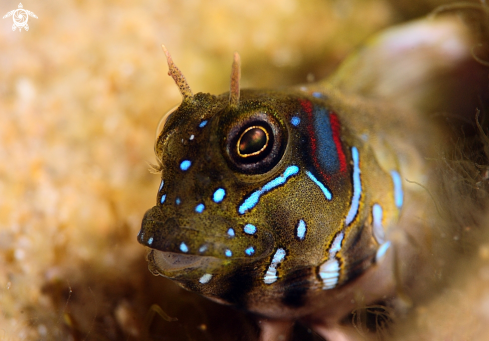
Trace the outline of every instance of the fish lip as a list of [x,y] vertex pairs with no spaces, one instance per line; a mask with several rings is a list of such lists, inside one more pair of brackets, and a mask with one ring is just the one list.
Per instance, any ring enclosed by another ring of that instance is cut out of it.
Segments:
[[197,268],[205,268],[219,266],[223,260],[212,256],[190,255],[152,249],[148,255],[148,260],[158,272],[164,275],[168,275],[174,273],[180,273],[184,270],[189,270]]

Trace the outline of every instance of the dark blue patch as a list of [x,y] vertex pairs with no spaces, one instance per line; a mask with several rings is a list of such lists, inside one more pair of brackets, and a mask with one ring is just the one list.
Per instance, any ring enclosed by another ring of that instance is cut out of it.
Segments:
[[326,173],[331,174],[336,173],[340,166],[336,146],[333,138],[333,134],[330,122],[328,111],[322,107],[314,106],[314,126],[316,138],[316,144],[317,148],[316,152],[316,156],[322,168]]

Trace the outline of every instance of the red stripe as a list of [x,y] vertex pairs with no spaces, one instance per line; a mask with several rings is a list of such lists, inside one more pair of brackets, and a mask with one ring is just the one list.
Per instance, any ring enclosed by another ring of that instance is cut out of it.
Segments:
[[345,155],[343,151],[342,146],[340,139],[340,132],[341,126],[336,114],[332,112],[330,115],[330,124],[332,129],[333,137],[334,142],[336,146],[338,157],[340,165],[340,171],[341,173],[346,172],[347,168],[347,164]]

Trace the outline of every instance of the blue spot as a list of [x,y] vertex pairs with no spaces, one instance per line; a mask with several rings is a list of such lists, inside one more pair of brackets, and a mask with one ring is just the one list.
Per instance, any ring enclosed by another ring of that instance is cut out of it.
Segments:
[[177,197],[175,201],[176,204],[179,205],[180,205],[181,201],[180,198]]
[[318,98],[325,98],[325,97],[322,93],[318,92],[313,92],[312,95],[313,97]]
[[228,249],[226,249],[225,252],[226,257],[231,257],[232,255],[232,251]]
[[219,188],[214,192],[213,197],[213,201],[217,203],[220,203],[224,198],[226,194],[226,192],[223,188]]
[[165,202],[166,198],[166,194],[163,194],[160,199],[160,203],[163,204]]
[[246,255],[251,256],[255,253],[254,247],[252,246],[248,247],[245,251]]
[[233,237],[235,236],[235,232],[234,229],[230,228],[229,228],[227,232],[227,233],[229,237]]
[[208,247],[206,246],[208,245],[203,244],[205,245],[203,245],[199,248],[199,252],[202,253],[206,251]]
[[244,232],[248,234],[252,235],[256,233],[256,227],[254,225],[250,224],[246,224],[244,227]]
[[376,261],[379,261],[385,254],[390,247],[392,242],[388,241],[381,245],[377,251],[376,256]]
[[164,180],[162,180],[160,185],[159,188],[158,192],[161,191],[162,187],[163,189],[164,184]]
[[298,224],[297,229],[297,236],[300,240],[304,240],[307,228],[306,223],[301,219]]
[[202,121],[199,125],[200,129],[201,128],[205,127],[208,122],[209,121],[206,120]]
[[266,184],[260,189],[250,194],[239,207],[238,210],[239,214],[243,214],[252,209],[257,205],[261,196],[262,195],[277,187],[286,183],[291,176],[296,175],[299,171],[299,167],[293,165],[288,167],[285,171],[282,176],[277,177]]
[[191,161],[189,160],[186,160],[182,161],[180,165],[180,169],[183,171],[187,171],[190,167],[191,165]]
[[196,212],[198,213],[202,213],[204,211],[205,207],[205,205],[201,203],[202,204],[198,204],[195,209]]
[[356,147],[352,147],[351,152],[354,165],[353,174],[353,192],[350,209],[345,220],[345,224],[348,226],[354,219],[358,212],[360,197],[361,197],[362,189],[360,174],[359,161],[359,155],[358,151]]
[[291,124],[295,126],[298,126],[299,125],[301,120],[300,119],[299,117],[295,116],[291,118]]
[[188,251],[188,248],[186,244],[183,242],[180,244],[180,250],[185,253],[189,252]]
[[311,172],[307,171],[306,170],[306,175],[321,189],[327,200],[331,200],[332,199],[332,195],[330,191],[318,180],[317,179]]
[[150,246],[151,245],[153,241],[153,237],[150,237],[147,242]]
[[402,207],[403,203],[403,194],[402,181],[400,176],[398,172],[394,170],[393,169],[390,173],[394,184],[394,192],[395,202],[396,206],[400,209]]

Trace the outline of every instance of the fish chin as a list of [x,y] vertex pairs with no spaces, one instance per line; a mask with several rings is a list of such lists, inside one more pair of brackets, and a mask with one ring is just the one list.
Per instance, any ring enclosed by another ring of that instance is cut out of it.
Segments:
[[153,250],[149,256],[150,259],[152,259],[154,266],[161,272],[165,273],[182,271],[182,270],[198,268],[208,268],[217,265],[222,261],[217,258],[206,256],[190,255],[186,255],[177,253]]

